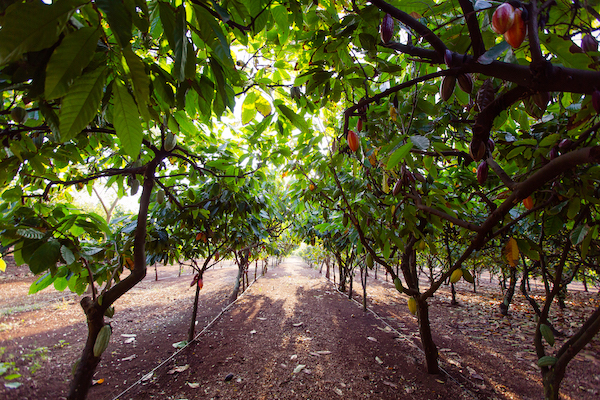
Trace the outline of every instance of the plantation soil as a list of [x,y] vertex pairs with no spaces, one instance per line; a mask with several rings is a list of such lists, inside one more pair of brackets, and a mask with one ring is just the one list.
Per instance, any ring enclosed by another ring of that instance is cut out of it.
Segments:
[[[451,305],[450,289],[444,285],[430,302],[430,315],[443,373],[439,375],[425,374],[416,320],[407,310],[406,300],[381,273],[377,279],[367,278],[367,304],[376,314],[361,310],[362,290],[358,277],[354,283],[353,300],[336,290],[333,284],[297,258],[290,258],[253,283],[237,302],[225,311],[237,270],[229,262],[205,272],[196,329],[198,339],[179,351],[173,345],[186,339],[193,301],[192,272],[189,268],[180,273],[178,266],[165,266],[149,267],[146,279],[117,302],[111,341],[95,374],[95,385],[90,388],[88,399],[364,399],[542,399],[542,387],[532,343],[534,317],[523,297],[517,294],[506,318],[497,313],[501,295],[497,282],[482,277],[477,293],[464,281],[456,284],[458,305]],[[36,280],[24,268],[10,265],[5,273],[0,274],[0,359],[7,371],[1,376],[0,398],[23,399],[60,399],[66,397],[72,364],[79,356],[86,334],[85,320],[78,303],[81,297],[49,288],[35,295],[27,296],[29,285]],[[564,399],[597,399],[600,394],[600,342],[597,337],[572,362],[561,389]],[[576,286],[567,297],[567,309],[553,313],[554,324],[564,334],[571,335],[600,300],[596,292],[584,293]],[[532,294],[541,295],[541,286],[532,285]],[[557,338],[556,348],[566,340],[566,336]],[[254,277],[254,264],[249,271],[250,282]],[[9,388],[12,383],[21,383],[17,389]]]

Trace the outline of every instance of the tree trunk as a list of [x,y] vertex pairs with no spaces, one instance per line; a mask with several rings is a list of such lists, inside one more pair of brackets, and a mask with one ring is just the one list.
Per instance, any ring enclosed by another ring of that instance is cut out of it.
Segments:
[[502,315],[507,315],[508,313],[509,307],[513,297],[516,285],[517,277],[517,272],[516,268],[510,268],[510,278],[509,285],[506,291],[503,301],[500,305],[500,310]]
[[93,348],[100,329],[105,325],[104,320],[104,316],[98,311],[90,297],[84,297],[80,303],[87,318],[88,335],[87,340],[73,378],[71,382],[68,400],[84,400],[86,397],[91,384],[94,373],[102,357],[95,357],[93,353]]
[[230,294],[229,303],[230,303],[234,302],[237,298],[240,287],[241,281],[243,278],[243,265],[240,264],[238,267],[238,272],[237,277],[235,281],[233,290],[231,296]]
[[348,298],[351,299],[352,299],[353,285],[353,272],[351,271],[348,272],[349,283]]
[[154,264],[155,270],[155,281],[158,281],[157,265],[156,263]]
[[430,374],[439,374],[438,357],[438,351],[432,336],[428,313],[428,305],[427,300],[423,300],[417,299],[418,311],[418,319],[421,341],[425,355],[427,372]]
[[456,292],[454,283],[451,283],[451,292],[452,296],[451,305],[458,305],[458,301],[456,299]]
[[361,268],[361,280],[363,291],[363,311],[367,312],[367,292],[366,288],[367,286],[367,282],[368,270],[365,268]]
[[[194,341],[193,340],[195,335],[195,331],[197,312],[198,307],[199,299],[200,288],[198,284],[196,284],[195,298],[194,301],[191,320],[190,325],[188,332],[188,342]],[[202,279],[202,275],[200,274],[198,279]]]

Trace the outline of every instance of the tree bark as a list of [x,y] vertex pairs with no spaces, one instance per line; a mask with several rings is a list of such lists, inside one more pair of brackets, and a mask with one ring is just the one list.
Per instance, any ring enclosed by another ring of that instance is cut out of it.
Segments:
[[510,268],[510,278],[509,285],[506,291],[503,301],[500,305],[500,310],[502,315],[507,315],[508,313],[509,307],[513,297],[516,285],[517,277],[517,272],[516,268]]
[[[192,313],[192,317],[190,322],[190,326],[188,332],[188,342],[192,342],[194,339],[197,314],[199,299],[200,288],[198,284],[195,284],[196,288],[194,301]],[[199,279],[202,279],[202,271],[199,275]]]
[[423,348],[425,355],[427,372],[430,374],[439,374],[438,357],[438,351],[432,336],[428,313],[428,304],[426,299],[422,300],[417,298],[418,312],[418,317],[419,331]]

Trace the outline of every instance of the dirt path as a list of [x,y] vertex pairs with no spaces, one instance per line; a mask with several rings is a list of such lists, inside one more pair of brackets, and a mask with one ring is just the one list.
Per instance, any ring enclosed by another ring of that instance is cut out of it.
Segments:
[[382,323],[340,295],[315,270],[311,270],[297,258],[290,258],[253,285],[242,298],[195,343],[183,351],[170,362],[124,395],[119,399],[146,399],[153,398],[176,399],[187,398],[226,399],[312,399],[339,398],[350,399],[393,399],[459,399],[472,397],[452,381],[445,381],[444,377],[424,374],[415,348],[400,339]]

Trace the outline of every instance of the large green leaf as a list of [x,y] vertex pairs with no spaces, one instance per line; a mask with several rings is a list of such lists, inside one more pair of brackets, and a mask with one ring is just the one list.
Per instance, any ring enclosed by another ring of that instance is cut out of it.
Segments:
[[87,1],[79,0],[60,0],[48,5],[40,1],[13,4],[8,8],[0,21],[1,26],[0,33],[0,66],[18,60],[25,52],[37,51],[47,48],[54,44],[63,30],[72,12]]
[[288,107],[282,104],[277,105],[277,107],[280,112],[297,128],[304,132],[308,132],[308,126],[305,120],[302,118],[295,112]]
[[114,89],[114,104],[113,121],[117,135],[121,141],[122,147],[127,154],[136,158],[140,151],[143,137],[143,132],[137,107],[126,87],[117,79]]
[[96,116],[101,99],[104,86],[105,76],[104,77],[105,68],[101,67],[95,70],[81,76],[72,84],[63,100],[59,117],[60,138],[62,142],[66,142],[74,137],[89,124],[92,119]]
[[242,114],[241,116],[243,125],[247,124],[255,118],[257,111],[255,105],[256,97],[257,97],[255,92],[249,92],[246,96],[242,105]]
[[185,9],[182,5],[177,8],[174,33],[174,48],[172,48],[175,60],[173,68],[173,75],[180,82],[186,80],[186,74],[185,67],[187,62],[188,52],[188,45],[186,17]]
[[111,29],[120,46],[124,48],[128,46],[132,37],[132,16],[125,3],[121,0],[96,0],[97,5],[106,15]]
[[399,148],[392,154],[388,160],[386,167],[389,170],[393,168],[406,157],[412,148],[414,142],[410,141]]
[[53,53],[46,68],[45,91],[45,96],[48,100],[57,98],[62,96],[67,92],[69,84],[77,77],[78,77],[91,60],[95,50],[100,33],[99,29],[92,27],[85,27],[67,35]]
[[50,240],[36,249],[31,256],[28,263],[31,271],[37,275],[55,266],[60,257],[60,243],[56,240]]
[[123,55],[129,69],[130,75],[133,85],[135,99],[136,99],[140,113],[144,118],[145,120],[149,120],[150,116],[148,112],[147,105],[150,93],[150,80],[146,72],[144,63],[137,54],[134,53],[130,45],[123,50]]

